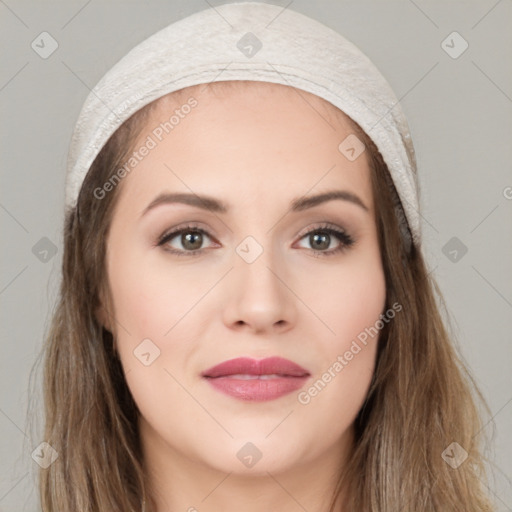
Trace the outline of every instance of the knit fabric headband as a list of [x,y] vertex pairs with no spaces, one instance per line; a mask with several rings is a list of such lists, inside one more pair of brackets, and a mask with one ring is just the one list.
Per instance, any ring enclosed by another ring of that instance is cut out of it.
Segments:
[[[288,8],[257,2],[223,4],[195,13],[160,30],[136,46],[107,72],[87,97],[79,115],[71,141],[66,176],[66,207],[75,208],[82,183],[95,158],[111,136],[124,121],[147,104],[169,93],[189,86],[217,81],[236,80],[264,81],[292,86],[316,95],[331,103],[359,124],[376,145],[388,167],[394,186],[395,206],[403,239],[408,249],[412,243],[419,248],[421,237],[416,159],[407,121],[398,100],[387,81],[365,54],[343,36],[319,22]],[[339,150],[349,159],[357,156],[361,149],[353,135],[340,143]]]

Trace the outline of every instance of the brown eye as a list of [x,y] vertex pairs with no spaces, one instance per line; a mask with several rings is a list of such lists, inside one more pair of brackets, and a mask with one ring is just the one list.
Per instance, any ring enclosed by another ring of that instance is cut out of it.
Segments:
[[309,240],[311,245],[314,250],[323,250],[328,249],[331,241],[331,235],[327,233],[321,233],[317,232],[309,235]]
[[[161,236],[156,245],[163,246],[164,250],[179,256],[192,256],[204,252],[204,246],[205,238],[212,240],[208,232],[198,227],[189,225],[176,229]],[[343,230],[329,224],[325,224],[307,232],[300,240],[307,239],[310,245],[310,249],[314,256],[330,256],[347,250],[356,242],[353,238]],[[336,239],[338,243],[336,247],[328,249]]]
[[[310,231],[304,235],[301,239],[307,239],[313,252],[320,256],[326,256],[335,254],[346,250],[352,246],[356,241],[346,232],[337,228],[331,227],[327,224]],[[334,238],[338,241],[338,245],[334,249],[328,250]]]
[[182,245],[185,249],[192,250],[196,250],[200,248],[203,242],[203,233],[196,231],[190,231],[186,232],[182,232],[181,235],[180,241]]
[[[163,235],[158,242],[157,246],[164,246],[164,249],[174,254],[190,256],[202,252],[202,246],[206,238],[211,238],[205,230],[192,226],[186,226]],[[171,243],[175,239],[177,240],[171,244]]]

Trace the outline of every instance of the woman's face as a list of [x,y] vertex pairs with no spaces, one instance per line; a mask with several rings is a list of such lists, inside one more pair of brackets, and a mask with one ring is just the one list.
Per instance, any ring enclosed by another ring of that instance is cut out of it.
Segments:
[[[321,460],[334,462],[351,442],[353,422],[365,399],[374,369],[378,334],[363,344],[360,335],[377,322],[385,306],[385,281],[380,258],[367,156],[350,150],[352,139],[339,146],[352,131],[349,124],[336,121],[318,97],[283,86],[253,83],[246,90],[219,94],[190,90],[198,104],[165,100],[160,103],[136,143],[137,158],[123,180],[107,243],[107,264],[114,320],[103,319],[113,334],[130,390],[141,413],[140,428],[145,450],[163,465],[185,460],[225,472],[252,473],[278,472]],[[303,378],[282,366],[262,367],[267,377],[249,376],[249,367],[230,368],[216,378],[203,376],[204,372],[222,362],[242,357],[258,360],[273,357],[288,359],[306,371]],[[307,201],[326,192],[343,192],[339,199]],[[165,195],[182,194],[190,198],[186,202],[168,202]],[[178,109],[172,129],[164,124]],[[198,196],[211,198],[215,202],[196,203]],[[184,228],[184,232],[163,239],[164,235]],[[328,228],[342,232],[341,239]]]

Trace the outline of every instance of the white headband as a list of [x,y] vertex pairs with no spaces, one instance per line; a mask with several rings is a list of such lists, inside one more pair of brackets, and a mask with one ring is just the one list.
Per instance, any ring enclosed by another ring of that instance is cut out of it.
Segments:
[[403,209],[396,202],[402,235],[407,244],[414,243],[418,248],[421,240],[418,189],[415,155],[407,121],[398,100],[387,81],[364,53],[337,32],[315,20],[286,8],[259,2],[227,3],[206,9],[178,21],[157,32],[135,47],[107,72],[87,97],[76,124],[69,151],[66,180],[66,207],[75,207],[82,183],[95,158],[111,136],[124,121],[147,104],[171,92],[190,86],[215,81],[238,80],[264,81],[292,86],[320,97],[337,107],[359,124],[377,146],[387,165]]

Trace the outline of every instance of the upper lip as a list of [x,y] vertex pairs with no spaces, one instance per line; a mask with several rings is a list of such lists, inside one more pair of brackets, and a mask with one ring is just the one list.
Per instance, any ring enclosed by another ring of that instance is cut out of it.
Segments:
[[202,372],[201,376],[212,378],[238,374],[255,375],[268,375],[275,374],[283,376],[293,376],[297,377],[308,376],[309,372],[299,365],[290,360],[279,357],[271,357],[259,360],[246,357],[240,357],[225,361]]

